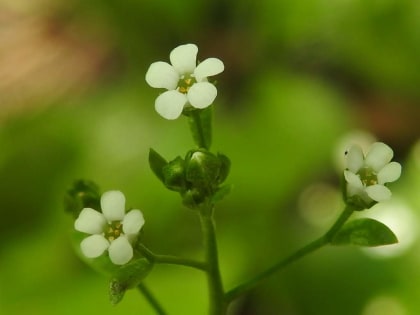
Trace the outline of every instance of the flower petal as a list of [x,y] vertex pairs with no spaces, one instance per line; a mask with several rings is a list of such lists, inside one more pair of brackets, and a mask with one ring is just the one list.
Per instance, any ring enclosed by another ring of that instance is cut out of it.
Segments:
[[123,226],[123,232],[126,234],[137,234],[145,223],[143,215],[141,211],[136,209],[133,209],[126,214],[122,222]]
[[123,220],[125,213],[125,197],[123,193],[119,191],[109,191],[104,193],[101,197],[101,208],[103,213],[105,217],[108,221],[119,221]]
[[186,74],[192,74],[196,66],[196,59],[198,51],[198,47],[194,44],[184,44],[186,45],[181,45],[172,50],[170,54],[170,59],[171,63],[179,75]]
[[216,58],[208,58],[202,62],[198,64],[198,65],[194,71],[194,75],[197,81],[198,82],[199,82],[206,78],[210,76],[216,75],[224,71],[224,65],[223,63],[220,59]]
[[347,153],[346,157],[346,161],[347,167],[351,172],[356,173],[361,169],[364,163],[364,157],[362,149],[358,146],[356,145],[352,145],[354,146],[351,146]]
[[94,258],[98,257],[103,254],[104,251],[109,247],[109,243],[105,238],[104,236],[96,234],[97,235],[92,235],[82,240],[81,244],[80,245],[81,250],[84,255],[89,258]]
[[124,236],[120,236],[120,237],[113,241],[108,248],[110,260],[115,264],[120,265],[122,265],[130,261],[133,256],[133,249],[127,238]]
[[400,177],[401,173],[401,165],[397,162],[391,162],[383,167],[379,172],[377,175],[378,183],[382,184],[395,181]]
[[390,162],[393,156],[393,151],[389,146],[385,144],[380,142],[375,142],[371,147],[365,159],[365,163],[368,167],[372,168],[375,172],[379,172],[384,166]]
[[78,231],[90,234],[101,234],[106,224],[106,220],[103,214],[93,209],[89,208],[84,208],[80,213],[74,224],[74,228]]
[[367,186],[365,190],[369,197],[374,200],[378,202],[388,200],[391,196],[392,194],[390,190],[386,187],[382,185],[376,184],[377,185]]
[[145,78],[147,83],[151,86],[155,88],[165,88],[169,90],[174,90],[177,86],[179,80],[179,76],[175,69],[168,63],[159,61],[160,62],[155,62],[151,64],[146,74]]
[[360,189],[363,188],[363,184],[359,176],[349,171],[344,171],[344,175],[345,179],[348,183],[350,185]]
[[188,91],[187,97],[189,102],[193,107],[201,109],[207,107],[212,104],[217,95],[217,91],[216,87],[212,84],[208,82],[199,82],[192,85]]
[[183,110],[184,106],[187,102],[187,98],[186,95],[174,90],[171,91],[167,91],[158,96],[155,102],[155,109],[160,115],[166,119],[171,120],[178,118],[181,114]]

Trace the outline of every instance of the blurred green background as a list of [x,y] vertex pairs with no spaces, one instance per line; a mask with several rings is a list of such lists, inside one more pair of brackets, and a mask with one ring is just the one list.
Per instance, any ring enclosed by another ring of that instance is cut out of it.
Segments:
[[[70,0],[62,1],[44,0],[28,1],[1,0],[0,5],[0,229],[0,314],[154,314],[140,294],[133,289],[118,306],[110,306],[107,293],[108,279],[94,273],[75,256],[70,239],[73,221],[63,211],[62,196],[75,179],[83,178],[95,180],[103,190],[118,189],[125,193],[128,206],[140,208],[145,215],[144,242],[156,252],[200,258],[200,235],[196,216],[181,206],[179,196],[164,189],[147,167],[147,152],[151,146],[169,159],[182,155],[193,146],[185,119],[166,121],[154,111],[153,102],[159,91],[148,87],[143,78],[151,62],[168,59],[169,51],[180,44],[197,43],[200,60],[216,56],[225,62],[226,71],[217,77],[219,94],[215,103],[214,150],[225,153],[232,159],[232,171],[227,182],[234,184],[234,190],[219,206],[216,214],[222,270],[226,288],[230,288],[324,232],[342,209],[339,193],[340,158],[345,146],[355,141],[363,144],[378,138],[394,148],[396,160],[403,164],[403,176],[393,186],[393,200],[362,214],[378,218],[393,228],[400,240],[400,245],[374,251],[351,248],[324,248],[273,277],[232,307],[231,315],[317,315],[321,314],[362,315],[403,315],[420,314],[420,245],[417,232],[420,212],[420,136],[418,126],[420,119],[420,2],[413,0],[292,1],[288,0],[198,1]],[[197,271],[175,266],[157,266],[145,281],[170,314],[205,314],[207,307],[205,277]]]

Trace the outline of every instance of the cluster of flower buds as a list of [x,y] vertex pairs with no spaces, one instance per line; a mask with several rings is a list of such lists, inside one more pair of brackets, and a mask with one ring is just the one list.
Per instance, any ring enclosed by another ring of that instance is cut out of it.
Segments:
[[184,205],[192,209],[195,209],[205,202],[213,202],[217,199],[220,199],[221,194],[225,191],[226,187],[221,185],[226,179],[229,173],[230,167],[230,160],[224,155],[219,153],[216,155],[204,149],[190,150],[183,159],[179,156],[172,161],[168,162],[154,150],[151,150],[149,156],[149,163],[151,168],[155,174],[168,189],[179,192],[182,197]]

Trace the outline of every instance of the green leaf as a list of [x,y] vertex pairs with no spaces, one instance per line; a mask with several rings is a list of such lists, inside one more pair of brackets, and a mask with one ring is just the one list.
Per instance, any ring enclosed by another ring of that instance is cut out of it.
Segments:
[[153,264],[148,260],[144,258],[140,258],[120,267],[114,274],[110,282],[109,292],[110,300],[112,304],[116,304],[120,302],[124,296],[126,290],[136,287],[150,272],[153,266]]
[[154,174],[163,182],[164,182],[163,168],[168,164],[166,160],[158,153],[154,150],[155,149],[150,148],[149,153],[149,165]]
[[398,240],[394,233],[385,225],[378,221],[368,218],[364,218],[351,221],[344,225],[333,238],[331,242],[332,245],[353,245],[370,247],[393,244],[398,242]]

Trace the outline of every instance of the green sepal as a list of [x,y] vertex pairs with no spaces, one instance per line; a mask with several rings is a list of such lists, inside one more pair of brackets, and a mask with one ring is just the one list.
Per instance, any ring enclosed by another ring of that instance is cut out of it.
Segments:
[[149,159],[149,165],[154,174],[157,176],[160,181],[164,182],[164,178],[163,169],[168,163],[161,155],[154,150],[155,149],[150,148],[149,152],[149,156],[148,161]]
[[362,218],[351,221],[347,223],[336,233],[331,242],[332,245],[353,245],[370,247],[393,244],[398,242],[396,235],[385,225],[382,223],[373,219],[367,218]]
[[129,289],[136,287],[150,272],[153,267],[153,265],[150,261],[145,258],[141,258],[135,260],[120,267],[116,271],[113,275],[110,282],[109,291],[109,295],[111,303],[115,305],[121,301],[124,296],[125,292]]
[[231,184],[227,184],[220,186],[213,195],[211,199],[211,200],[213,204],[218,202],[222,200],[229,194],[232,189],[233,185]]
[[85,180],[76,180],[73,184],[66,192],[64,199],[64,207],[65,211],[72,214],[76,219],[80,213],[83,208],[87,208],[100,209],[100,201],[101,195],[98,186],[93,181]]
[[186,186],[184,173],[185,171],[185,162],[182,158],[178,156],[177,158],[171,161],[164,166],[162,170],[163,178],[164,183],[167,188],[176,191],[184,191]]
[[226,155],[219,153],[216,155],[220,162],[219,175],[218,173],[217,183],[220,184],[224,182],[228,176],[229,175],[231,163],[229,158]]

